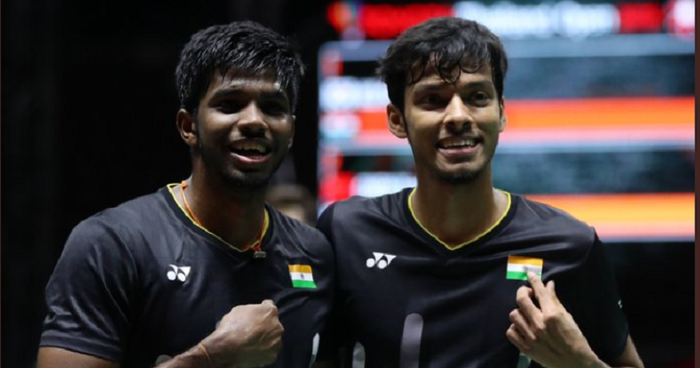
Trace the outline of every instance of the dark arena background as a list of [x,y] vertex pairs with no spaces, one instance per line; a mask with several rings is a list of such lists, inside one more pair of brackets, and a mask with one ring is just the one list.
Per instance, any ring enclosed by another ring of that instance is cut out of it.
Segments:
[[647,368],[688,368],[694,366],[695,123],[695,0],[642,1],[593,0],[439,1],[435,2],[244,0],[197,2],[94,1],[14,0],[2,2],[2,286],[2,367],[33,368],[44,313],[43,290],[71,229],[83,219],[103,209],[183,179],[189,174],[189,153],[174,129],[178,105],[173,76],[180,48],[198,28],[250,18],[297,39],[308,68],[297,113],[295,146],[272,184],[299,184],[316,198],[316,210],[352,195],[378,195],[416,184],[408,145],[387,133],[383,111],[388,99],[383,85],[372,75],[376,60],[391,39],[407,27],[433,16],[454,15],[480,20],[502,38],[511,59],[505,90],[509,123],[494,161],[494,186],[559,206],[594,226],[600,233],[615,271],[632,334]]

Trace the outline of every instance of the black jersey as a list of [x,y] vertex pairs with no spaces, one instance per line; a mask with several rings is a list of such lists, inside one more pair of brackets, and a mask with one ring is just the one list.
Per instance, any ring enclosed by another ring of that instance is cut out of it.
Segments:
[[474,241],[450,249],[427,231],[416,220],[409,205],[410,188],[397,193],[376,198],[353,198],[333,204],[321,215],[317,226],[328,237],[336,252],[336,283],[337,309],[331,333],[322,339],[322,349],[343,344],[356,357],[353,367],[512,368],[527,366],[529,362],[506,338],[510,312],[516,308],[516,290],[527,283],[524,271],[531,270],[540,273],[544,281],[556,280],[557,295],[578,324],[593,349],[600,358],[609,361],[619,356],[624,349],[628,332],[611,271],[605,261],[602,247],[593,229],[560,210],[507,193],[509,200],[508,210],[496,225]]
[[71,234],[46,290],[48,310],[40,345],[56,347],[121,362],[123,367],[151,367],[194,346],[213,331],[221,318],[237,305],[261,303],[264,299],[272,299],[278,307],[284,330],[282,351],[273,367],[308,367],[318,345],[318,333],[326,318],[332,297],[333,269],[332,250],[321,233],[266,206],[269,222],[262,244],[266,259],[253,259],[252,251],[240,252],[190,220],[173,197],[172,184],[154,193],[101,212],[79,224]]

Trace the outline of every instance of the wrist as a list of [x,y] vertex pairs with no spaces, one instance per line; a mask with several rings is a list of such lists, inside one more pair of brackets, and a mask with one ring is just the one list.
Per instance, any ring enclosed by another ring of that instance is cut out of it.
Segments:
[[585,357],[582,363],[584,363],[580,366],[583,368],[610,368],[608,365],[598,358],[599,357],[592,352],[591,352],[589,356]]
[[214,368],[214,366],[210,360],[198,344],[190,349],[157,366],[157,368]]
[[237,368],[240,366],[237,358],[236,349],[237,344],[232,341],[221,340],[222,336],[215,331],[215,332],[198,343],[194,348],[202,358],[205,365],[204,367],[211,368],[217,368],[221,367],[232,368]]
[[[201,355],[203,355],[203,359],[206,367],[209,368],[213,368],[214,366],[213,362],[209,353],[206,347],[203,342],[201,342],[197,344],[196,348],[199,349]],[[200,357],[200,360],[202,360],[202,357]]]

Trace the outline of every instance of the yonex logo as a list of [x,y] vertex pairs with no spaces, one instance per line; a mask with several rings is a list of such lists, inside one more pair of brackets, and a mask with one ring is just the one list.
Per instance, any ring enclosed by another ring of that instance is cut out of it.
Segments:
[[373,252],[374,258],[368,258],[366,262],[366,267],[371,268],[376,265],[378,268],[383,269],[387,267],[396,256],[397,255],[392,255],[388,254]]
[[188,275],[190,271],[191,267],[187,266],[184,266],[180,267],[170,264],[169,267],[173,269],[168,271],[166,275],[169,280],[173,281],[177,279],[181,282],[185,282]]

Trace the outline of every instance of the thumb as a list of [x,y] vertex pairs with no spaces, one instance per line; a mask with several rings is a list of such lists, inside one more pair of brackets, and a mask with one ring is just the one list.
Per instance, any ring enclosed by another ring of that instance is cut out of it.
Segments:
[[270,299],[267,299],[265,300],[260,304],[265,305],[276,306],[274,302]]

